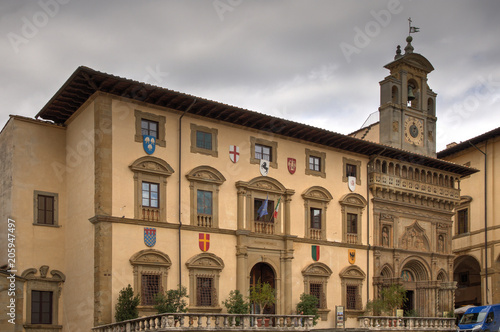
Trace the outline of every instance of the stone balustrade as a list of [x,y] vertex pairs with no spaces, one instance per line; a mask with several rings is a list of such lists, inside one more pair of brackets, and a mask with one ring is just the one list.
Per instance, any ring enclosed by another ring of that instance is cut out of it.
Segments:
[[360,328],[379,331],[396,330],[432,331],[456,331],[455,318],[421,317],[401,317],[379,316],[364,316],[358,318]]
[[299,315],[260,315],[250,314],[246,315],[230,314],[188,313],[178,313],[174,314],[169,313],[143,317],[131,320],[95,327],[91,330],[94,332],[113,332],[158,331],[207,331],[211,330],[226,331],[234,330],[245,331],[263,330],[268,331],[309,331],[313,325],[313,316]]

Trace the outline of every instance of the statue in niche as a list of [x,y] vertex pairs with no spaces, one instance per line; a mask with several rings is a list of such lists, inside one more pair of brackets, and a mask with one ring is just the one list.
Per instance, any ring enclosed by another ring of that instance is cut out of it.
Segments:
[[387,227],[383,227],[382,232],[382,245],[386,247],[390,246],[389,245],[389,231]]
[[438,252],[444,252],[444,237],[443,235],[439,235],[438,240]]

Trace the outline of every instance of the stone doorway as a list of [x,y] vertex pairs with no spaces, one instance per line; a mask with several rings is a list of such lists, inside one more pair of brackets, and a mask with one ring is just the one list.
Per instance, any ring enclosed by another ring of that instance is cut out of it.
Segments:
[[[265,263],[257,263],[252,267],[250,274],[250,286],[255,286],[259,281],[262,283],[269,283],[272,288],[276,289],[275,281],[276,277],[273,268],[269,265]],[[276,314],[276,306],[274,303],[273,305],[265,308],[264,314]],[[258,312],[254,306],[252,306],[252,313]]]

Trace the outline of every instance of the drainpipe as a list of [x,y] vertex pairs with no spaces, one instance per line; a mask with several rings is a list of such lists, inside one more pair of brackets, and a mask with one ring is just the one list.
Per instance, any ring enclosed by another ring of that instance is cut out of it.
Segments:
[[[488,244],[487,227],[487,154],[480,149],[475,145],[472,142],[468,141],[469,144],[480,152],[484,155],[484,230],[485,228],[484,236],[485,264],[484,269],[485,267],[485,290],[486,304],[489,305],[488,292],[488,247],[487,242]],[[487,141],[485,141],[485,150],[487,150]]]
[[366,190],[367,203],[367,246],[368,244],[367,251],[367,302],[370,298],[370,252],[371,248],[370,241],[370,207],[369,180],[369,166],[373,161],[376,158],[387,149],[385,148],[377,154],[372,160],[367,163],[367,192]]
[[182,225],[181,212],[181,206],[182,202],[181,197],[181,168],[182,134],[182,128],[181,123],[184,116],[192,107],[196,101],[196,97],[188,108],[183,112],[179,119],[179,139],[178,162],[178,195],[179,199],[178,212],[178,220],[179,224],[178,233],[178,245],[179,277],[179,290],[181,290],[182,282],[182,270],[181,249],[182,245],[181,238],[181,229]]

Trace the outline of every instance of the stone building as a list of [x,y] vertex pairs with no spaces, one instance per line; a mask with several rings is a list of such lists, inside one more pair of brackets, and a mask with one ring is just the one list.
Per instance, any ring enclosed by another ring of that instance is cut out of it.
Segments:
[[456,212],[452,245],[453,252],[456,256],[454,264],[454,279],[457,283],[456,306],[465,305],[482,305],[500,303],[500,267],[499,218],[496,206],[500,204],[495,194],[495,189],[500,186],[496,171],[496,164],[500,150],[500,127],[483,134],[460,143],[461,144],[452,143],[444,150],[438,153],[438,157],[455,163],[469,166],[481,171],[465,178],[460,182],[461,194],[460,201],[456,208]]
[[[271,284],[276,290],[277,302],[269,311],[282,314],[293,313],[302,292],[318,296],[321,318],[318,327],[335,327],[336,306],[345,306],[346,327],[355,327],[368,299],[373,299],[385,284],[400,282],[408,289],[407,311],[416,310],[423,316],[438,316],[453,309],[454,284],[452,243],[454,206],[460,202],[459,180],[474,173],[475,169],[435,158],[435,95],[427,85],[427,75],[432,69],[429,61],[409,48],[386,67],[391,74],[381,82],[380,143],[340,134],[81,67],[77,69],[34,119],[12,115],[0,134],[1,166],[1,231],[3,239],[14,226],[15,261],[9,261],[6,245],[0,248],[2,283],[9,284],[7,276],[15,273],[18,286],[15,296],[8,295],[3,287],[0,297],[16,299],[16,331],[88,331],[93,326],[112,322],[119,291],[130,284],[141,297],[140,314],[153,313],[153,294],[183,285],[188,288],[190,312],[224,312],[222,302],[233,288],[247,294],[250,286],[260,280]],[[7,331],[12,327],[1,315],[0,326]]]

